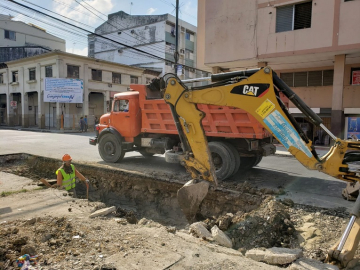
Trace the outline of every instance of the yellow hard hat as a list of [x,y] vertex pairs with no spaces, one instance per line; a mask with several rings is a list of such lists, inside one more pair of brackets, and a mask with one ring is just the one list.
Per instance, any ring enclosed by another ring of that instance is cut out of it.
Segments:
[[64,154],[63,158],[62,156],[62,161],[68,161],[72,160],[71,156],[68,154]]

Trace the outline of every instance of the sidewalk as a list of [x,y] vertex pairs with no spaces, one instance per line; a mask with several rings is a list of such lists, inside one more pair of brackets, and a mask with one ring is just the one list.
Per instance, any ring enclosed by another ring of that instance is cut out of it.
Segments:
[[[40,132],[59,133],[77,133],[81,134],[81,131],[77,130],[78,129],[72,130],[73,129],[69,130],[67,129],[65,130],[60,130],[55,128],[45,129],[40,129],[36,127],[31,127],[25,128],[21,126],[16,126],[12,127],[6,126],[0,126],[0,130],[14,130],[25,131]],[[86,133],[96,132],[94,131],[89,129],[87,132],[83,132]]]

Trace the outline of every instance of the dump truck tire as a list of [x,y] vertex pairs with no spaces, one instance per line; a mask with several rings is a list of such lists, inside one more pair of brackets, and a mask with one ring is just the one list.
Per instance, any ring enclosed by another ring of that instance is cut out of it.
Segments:
[[231,176],[233,173],[236,165],[234,161],[235,159],[234,155],[233,153],[225,143],[214,141],[216,142],[211,142],[209,143],[209,147],[215,168],[216,175],[218,180],[224,180]]
[[228,147],[229,151],[231,151],[234,156],[234,160],[233,161],[235,165],[235,167],[233,173],[232,172],[231,176],[235,175],[238,171],[241,165],[241,162],[239,153],[237,149],[231,143],[227,142],[222,142]]
[[123,158],[125,154],[118,139],[112,134],[109,133],[104,135],[100,138],[99,146],[98,147],[100,155],[103,160],[107,162],[113,163],[120,162]]

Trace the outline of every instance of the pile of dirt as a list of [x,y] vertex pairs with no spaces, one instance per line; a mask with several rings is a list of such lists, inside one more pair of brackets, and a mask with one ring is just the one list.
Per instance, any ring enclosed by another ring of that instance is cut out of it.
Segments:
[[[45,269],[107,269],[104,265],[104,259],[120,251],[126,252],[128,250],[140,248],[141,240],[131,236],[130,224],[139,222],[134,216],[134,212],[127,212],[123,209],[119,209],[108,218],[97,218],[84,222],[78,219],[70,219],[66,217],[40,217],[27,220],[17,220],[2,223],[0,231],[0,269],[17,269],[16,259],[25,253],[31,256],[38,255],[38,264]],[[122,216],[125,218],[114,218],[114,216]]]
[[229,213],[223,216],[216,218],[215,217],[206,219],[205,222],[209,228],[216,225],[228,235],[232,240],[234,248],[243,252],[254,248],[263,247],[265,248],[276,247],[297,248],[299,245],[297,240],[296,233],[293,222],[292,222],[286,206],[270,197],[261,204],[259,208],[248,213],[245,213],[240,211],[234,214]]

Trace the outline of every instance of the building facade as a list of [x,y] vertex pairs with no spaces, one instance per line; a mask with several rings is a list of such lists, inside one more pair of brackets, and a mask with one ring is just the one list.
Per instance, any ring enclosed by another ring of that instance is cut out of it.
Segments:
[[[155,76],[144,73],[144,69],[91,58],[59,51],[53,51],[31,57],[11,61],[6,63],[7,67],[0,69],[0,124],[9,126],[36,127],[40,129],[78,129],[80,116],[88,115],[89,126],[93,124],[95,116],[99,117],[109,111],[114,94],[120,92],[127,91],[131,83],[144,84]],[[44,81],[45,77],[62,78],[74,78],[83,80],[83,103],[60,103],[44,102]]]
[[[157,71],[163,75],[169,72],[174,72],[174,66],[170,61],[174,62],[175,44],[175,17],[169,14],[159,15],[130,15],[122,11],[109,15],[106,22],[96,28],[95,33],[118,42],[152,54],[169,61],[164,61],[139,52],[125,46],[94,35],[89,35],[88,39],[89,57],[110,61]],[[180,35],[178,43],[179,49],[179,58],[178,63],[182,66],[180,78],[184,79],[206,76],[208,75],[196,70],[196,31],[196,27],[182,20],[179,20],[179,33]]]
[[48,33],[43,29],[31,24],[27,24],[20,21],[14,21],[11,16],[4,15],[0,14],[0,63],[14,60],[22,58],[29,57],[54,50],[66,51],[65,40],[59,38]]
[[[256,1],[248,0],[242,0],[240,5],[238,0],[227,0],[225,5],[222,1],[210,0],[198,0],[198,25],[197,60],[198,68],[205,69],[217,73],[226,71],[268,66],[272,67],[289,86],[304,100],[306,104],[322,117],[325,125],[337,136],[344,138],[354,135],[360,139],[360,27],[360,17],[358,13],[360,9],[360,0],[316,0],[310,1],[288,0],[260,0]],[[319,129],[308,122],[297,108],[290,104],[290,110],[297,119],[313,141],[322,144],[328,143],[328,138]]]

